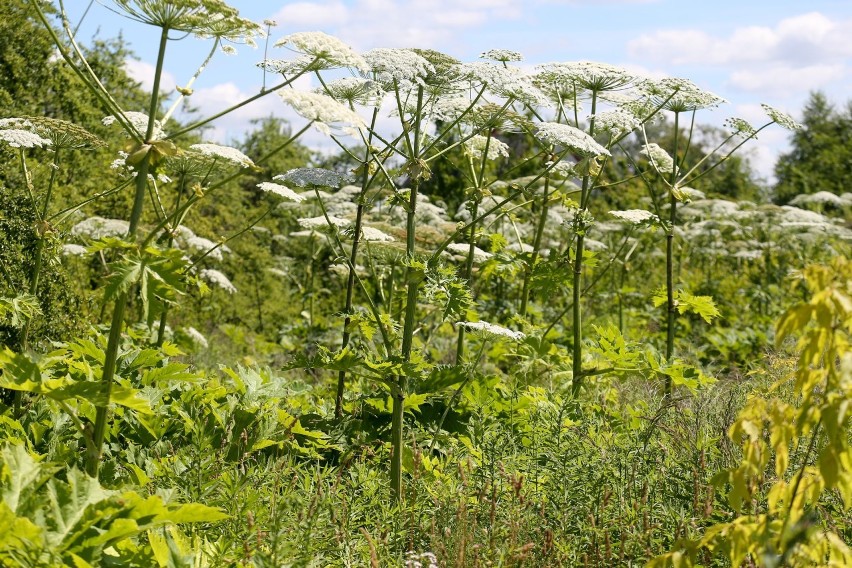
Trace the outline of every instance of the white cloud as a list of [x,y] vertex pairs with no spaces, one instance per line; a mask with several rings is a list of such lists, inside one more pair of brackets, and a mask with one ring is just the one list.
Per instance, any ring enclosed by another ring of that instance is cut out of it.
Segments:
[[356,49],[362,51],[377,47],[414,47],[439,49],[452,54],[455,49],[473,29],[486,26],[489,22],[520,18],[523,8],[512,0],[468,0],[464,4],[451,0],[359,0],[346,4],[338,0],[319,0],[292,3],[285,6],[273,16],[284,34],[313,27],[340,37]]
[[[153,87],[155,71],[155,66],[146,62],[134,59],[126,59],[124,65],[124,69],[131,79],[140,83],[144,89],[150,91]],[[177,84],[174,75],[166,71],[161,74],[160,91],[165,92],[169,94],[173,93]]]
[[797,68],[832,61],[842,61],[852,55],[852,43],[848,39],[852,34],[852,20],[832,20],[817,11],[781,20],[774,28],[759,26],[749,26],[736,29],[727,37],[714,36],[698,29],[674,30],[662,30],[643,35],[628,43],[628,50],[631,56],[639,59],[679,65],[696,63],[719,65],[760,62],[784,62]]
[[843,64],[819,64],[796,68],[783,64],[773,64],[752,69],[745,69],[732,72],[729,79],[730,85],[741,90],[760,93],[772,93],[776,96],[789,96],[798,92],[805,86],[809,89],[819,89],[845,76],[846,70]]

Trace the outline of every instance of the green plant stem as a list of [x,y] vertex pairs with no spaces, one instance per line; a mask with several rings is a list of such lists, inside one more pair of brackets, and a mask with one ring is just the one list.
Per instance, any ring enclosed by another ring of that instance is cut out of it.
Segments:
[[[585,228],[578,225],[584,222],[582,216],[587,210],[588,199],[591,192],[590,176],[587,172],[582,179],[581,208],[578,214],[577,236],[574,263],[573,281],[572,310],[573,342],[572,369],[573,373],[571,391],[572,397],[577,398],[582,384],[583,375],[582,358],[582,316],[581,303]],[[589,136],[594,136],[597,99],[597,93],[592,91],[591,116],[589,128]]]
[[[414,179],[410,191],[406,223],[406,256],[407,262],[406,273],[407,295],[402,341],[402,358],[404,362],[410,361],[415,323],[418,290],[421,278],[412,265],[415,253],[416,209],[418,192],[421,178],[419,176]],[[408,378],[405,374],[400,374],[392,390],[392,456],[390,474],[390,482],[392,495],[395,502],[400,502],[402,498],[402,459],[403,437],[403,417]],[[421,126],[421,116],[423,104],[424,89],[422,85],[418,87],[416,112],[413,118],[414,130],[413,143],[407,135],[405,139],[411,151],[410,160],[420,160]]]
[[[674,342],[676,318],[676,308],[674,298],[674,264],[673,260],[674,236],[674,230],[676,221],[677,201],[673,191],[670,191],[670,198],[669,225],[666,236],[666,275],[667,309],[666,360],[670,361],[674,353]],[[674,130],[673,167],[671,175],[671,189],[675,188],[678,170],[679,112],[674,112]],[[665,395],[670,397],[672,389],[672,378],[666,375],[665,384]]]
[[544,178],[544,184],[542,192],[541,209],[532,246],[533,249],[530,255],[530,260],[525,266],[519,313],[522,318],[526,318],[530,289],[532,273],[538,258],[544,229],[546,223],[549,206],[549,176]]
[[[369,166],[372,159],[372,153],[370,144],[372,140],[372,135],[365,141],[366,145],[365,156],[363,162],[362,185],[358,199],[354,229],[353,241],[350,253],[344,311],[344,320],[341,349],[345,349],[349,343],[351,335],[349,328],[351,324],[355,283],[355,269],[361,234],[366,195],[371,179]],[[340,369],[338,376],[335,404],[335,417],[338,419],[342,418],[346,371]],[[378,107],[374,108],[369,132],[373,132],[378,116]]]
[[[128,297],[128,292],[123,292],[117,297],[115,302],[101,380],[104,404],[97,407],[93,435],[93,449],[89,452],[85,470],[92,477],[97,478],[101,459],[109,412],[111,394],[117,363],[118,354]],[[141,221],[150,165],[149,156],[146,156],[139,166],[135,178],[135,199],[129,222],[128,237],[135,241],[138,228]],[[149,118],[146,132],[145,141],[150,141],[153,134],[159,100],[158,94],[168,39],[168,28],[162,28],[149,110]]]

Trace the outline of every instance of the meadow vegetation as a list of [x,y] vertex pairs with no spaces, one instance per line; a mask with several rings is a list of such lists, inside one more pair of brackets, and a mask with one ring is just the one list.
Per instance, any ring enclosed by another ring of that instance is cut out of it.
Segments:
[[[848,142],[850,115],[814,92],[799,122],[771,106],[758,126],[732,116],[722,128],[704,125],[703,112],[723,112],[726,101],[683,78],[647,79],[603,62],[557,62],[522,71],[520,53],[494,49],[472,63],[429,49],[378,48],[362,53],[319,31],[276,36],[274,22],[252,23],[220,0],[110,0],[103,3],[149,29],[159,51],[152,93],[128,78],[123,66],[130,54],[119,37],[83,42],[65,16],[63,1],[8,0],[0,8],[0,355],[0,562],[5,566],[402,566],[409,568],[512,566],[847,566],[852,564],[852,457],[849,406],[852,395],[852,279]],[[228,146],[209,140],[207,127],[234,107],[210,117],[175,111],[192,103],[194,76],[169,94],[159,82],[180,42],[207,42],[210,58],[260,45],[267,54],[255,70],[266,86],[252,98],[279,97],[300,119],[263,118]],[[774,186],[754,175],[747,157],[763,129],[790,129],[793,150],[779,159]],[[340,148],[333,155],[315,152],[299,139],[313,128]],[[319,87],[309,92],[292,87],[304,75]]]

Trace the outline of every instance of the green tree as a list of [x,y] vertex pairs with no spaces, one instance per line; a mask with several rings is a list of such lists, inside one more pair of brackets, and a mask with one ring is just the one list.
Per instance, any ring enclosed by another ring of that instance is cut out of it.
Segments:
[[847,102],[846,108],[839,112],[822,92],[812,92],[803,110],[803,128],[793,134],[791,151],[780,156],[775,168],[777,180],[774,190],[774,201],[783,204],[800,194],[811,194],[823,191],[838,194],[848,191],[847,181],[852,175],[852,101]]

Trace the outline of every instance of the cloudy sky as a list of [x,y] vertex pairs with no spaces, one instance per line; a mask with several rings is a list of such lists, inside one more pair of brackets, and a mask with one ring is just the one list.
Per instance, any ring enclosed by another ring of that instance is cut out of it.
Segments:
[[[529,67],[545,62],[586,60],[606,62],[650,75],[685,77],[732,102],[697,119],[717,125],[730,116],[740,116],[762,125],[762,101],[798,116],[810,90],[822,90],[838,105],[852,98],[852,4],[849,0],[684,1],[680,0],[327,0],[289,2],[281,0],[229,0],[244,16],[259,21],[270,18],[279,24],[272,31],[272,40],[292,32],[320,30],[335,35],[360,51],[376,47],[420,47],[437,49],[465,61],[476,60],[481,52],[495,47],[520,51]],[[191,103],[206,113],[228,106],[258,92],[263,77],[255,64],[264,57],[262,44],[258,51],[243,47],[237,56],[218,55],[197,82]],[[94,36],[111,37],[121,32],[140,60],[127,62],[132,76],[150,86],[158,31],[123,18],[107,10],[111,0],[101,0],[93,4],[81,26],[79,36],[84,43]],[[221,121],[209,135],[222,142],[238,138],[250,128],[249,119],[272,114],[298,120],[277,97],[268,96]],[[205,56],[210,45],[191,37],[170,46],[166,61],[166,89],[187,82]],[[751,144],[751,159],[763,175],[769,177],[776,154],[785,148],[786,132],[778,128],[762,133],[759,142]],[[65,0],[73,23],[79,21],[89,3],[85,0]],[[270,47],[270,57],[288,58],[286,49]],[[312,135],[315,145],[322,142]]]

